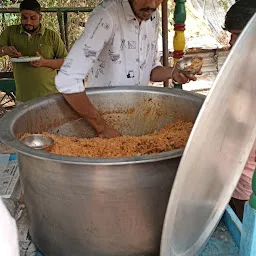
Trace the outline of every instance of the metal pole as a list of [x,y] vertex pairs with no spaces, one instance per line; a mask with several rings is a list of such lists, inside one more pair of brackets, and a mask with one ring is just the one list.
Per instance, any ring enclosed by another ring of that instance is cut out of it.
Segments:
[[[92,12],[94,8],[80,7],[72,7],[74,8],[66,7],[61,7],[57,8],[42,8],[41,12],[73,12]],[[20,13],[19,8],[0,8],[0,13]]]
[[[168,46],[168,10],[167,12],[168,7],[167,0],[163,0],[162,5],[162,34],[163,52],[163,66],[168,66],[168,57],[169,53]],[[165,81],[164,82],[164,87],[168,87],[169,85],[169,80]]]
[[2,13],[2,22],[3,20],[2,25],[2,32],[4,30],[5,26],[5,13]]
[[66,46],[64,31],[63,22],[62,12],[61,11],[57,11],[57,15],[59,26],[61,37],[61,38],[63,41]]
[[64,12],[64,24],[65,36],[65,40],[67,52],[69,50],[69,46],[68,33],[68,13],[66,12]]

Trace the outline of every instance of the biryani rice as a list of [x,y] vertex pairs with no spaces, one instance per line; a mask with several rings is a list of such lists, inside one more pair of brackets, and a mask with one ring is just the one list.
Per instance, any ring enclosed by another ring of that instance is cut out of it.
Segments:
[[[51,153],[68,156],[98,158],[111,158],[130,157],[154,154],[173,150],[185,147],[193,126],[193,122],[177,121],[178,122],[167,124],[161,129],[150,134],[136,137],[137,136],[122,136],[115,138],[106,139],[97,137],[95,138],[81,138],[61,136],[56,135],[46,132],[42,133],[54,139],[54,145],[47,151]],[[23,136],[29,135],[27,133]]]

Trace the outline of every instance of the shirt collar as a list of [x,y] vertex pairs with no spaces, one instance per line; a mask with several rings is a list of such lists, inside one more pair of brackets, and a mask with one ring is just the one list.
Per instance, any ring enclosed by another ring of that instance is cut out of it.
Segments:
[[122,3],[122,5],[124,13],[126,20],[126,21],[130,21],[136,19],[136,18],[134,14],[132,9],[128,0],[123,0]]
[[[41,24],[40,23],[40,28],[37,34],[44,35],[45,31],[45,27]],[[24,29],[22,25],[20,25],[20,33],[24,33],[28,34]]]
[[[132,9],[128,0],[122,0],[122,5],[125,17],[127,22],[132,21],[130,20],[135,20],[136,18],[134,14]],[[156,16],[156,12],[154,12],[149,20],[153,21],[154,20]]]

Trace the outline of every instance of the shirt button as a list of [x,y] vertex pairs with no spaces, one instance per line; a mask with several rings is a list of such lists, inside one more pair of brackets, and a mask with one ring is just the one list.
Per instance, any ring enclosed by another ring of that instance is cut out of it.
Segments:
[[140,48],[140,51],[142,51],[142,48]]

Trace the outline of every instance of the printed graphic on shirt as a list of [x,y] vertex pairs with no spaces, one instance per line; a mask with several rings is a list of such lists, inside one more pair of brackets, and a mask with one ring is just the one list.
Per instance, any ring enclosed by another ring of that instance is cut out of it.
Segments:
[[72,67],[73,59],[69,58],[66,58],[64,63],[61,69],[61,71],[62,73],[67,75],[68,74],[68,70]]
[[127,78],[134,78],[134,71],[133,70],[129,70],[127,76]]
[[126,43],[125,39],[121,39],[121,43],[120,50],[123,51],[124,49],[125,48],[126,48],[125,42]]
[[146,65],[146,60],[144,60],[140,66],[141,71],[142,70],[145,69]]
[[114,26],[114,30],[112,38],[110,40],[110,45],[113,46],[117,31],[118,31],[118,26],[116,23]]
[[110,45],[113,47],[115,36],[114,34],[110,40]]
[[102,23],[103,19],[104,18],[101,18],[94,30],[90,38],[90,39],[94,39],[93,38],[95,34],[99,28],[101,23]]
[[100,74],[104,75],[104,72],[102,68],[100,68],[96,70],[95,74],[95,78],[98,78]]
[[64,63],[62,67],[63,68],[67,69],[71,68],[73,61],[73,59],[67,58],[66,58]]
[[96,68],[95,74],[95,78],[99,78],[100,75],[104,75],[105,63],[105,61],[99,59],[97,60],[99,64],[99,68],[97,70]]
[[104,69],[105,67],[105,61],[103,61],[97,60],[100,62],[99,67]]
[[128,49],[136,49],[136,41],[128,41]]
[[120,54],[116,54],[112,52],[109,50],[109,55],[111,60],[115,63],[120,63],[122,62],[117,60],[120,60]]
[[153,16],[151,16],[150,20],[152,21],[156,18],[155,15]]
[[137,24],[135,24],[135,33],[138,34],[140,33],[140,26]]
[[85,45],[83,49],[84,53],[84,55],[87,59],[88,58],[94,59],[97,55],[97,51],[96,51],[90,48],[92,47]]
[[102,24],[101,24],[104,29],[108,31],[110,27],[111,26],[107,23],[103,23],[102,21]]
[[148,57],[150,50],[151,46],[150,48],[150,43],[147,44],[146,57]]

